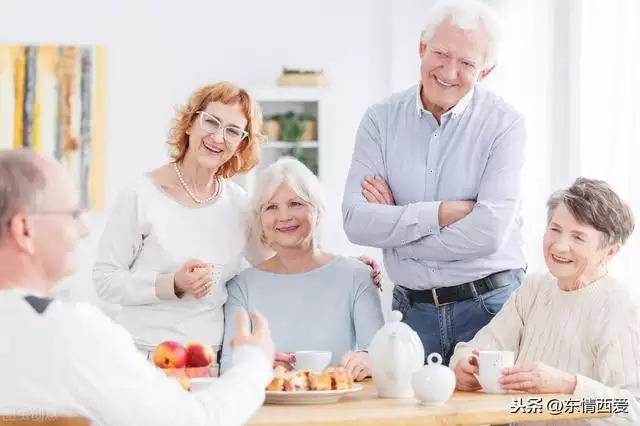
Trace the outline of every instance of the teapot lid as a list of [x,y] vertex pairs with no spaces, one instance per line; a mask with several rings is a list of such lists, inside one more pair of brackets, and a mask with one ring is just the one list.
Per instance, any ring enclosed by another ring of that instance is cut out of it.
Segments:
[[401,321],[403,317],[402,313],[399,311],[395,310],[391,312],[389,316],[388,322],[393,323],[397,323]]
[[400,311],[395,310],[391,311],[384,326],[379,330],[379,334],[389,334],[394,333],[400,336],[411,336],[412,339],[414,335],[417,339],[417,333],[408,325],[402,321],[403,315]]
[[424,352],[423,345],[417,333],[408,325],[402,321],[403,315],[400,311],[394,310],[388,314],[385,325],[380,328],[375,335],[370,345],[369,352],[373,358],[376,358],[378,353],[383,354],[380,356],[386,359],[388,355],[389,346],[392,342],[391,338],[398,339],[394,341],[403,345],[408,345],[411,349],[406,353],[410,353],[418,368],[424,365]]
[[436,352],[432,352],[434,353],[429,354],[427,358],[427,364],[430,365],[441,365],[443,360],[441,355]]

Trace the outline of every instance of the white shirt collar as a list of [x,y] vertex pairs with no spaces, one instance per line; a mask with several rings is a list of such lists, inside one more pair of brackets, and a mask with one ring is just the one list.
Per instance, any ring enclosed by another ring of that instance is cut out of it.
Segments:
[[[451,115],[451,118],[455,118],[462,114],[466,108],[470,103],[475,91],[475,87],[472,87],[470,91],[453,107],[443,115],[443,117]],[[421,83],[417,85],[416,102],[416,106],[419,117],[425,112],[431,114],[431,113],[424,108],[421,98],[421,89],[422,85]]]

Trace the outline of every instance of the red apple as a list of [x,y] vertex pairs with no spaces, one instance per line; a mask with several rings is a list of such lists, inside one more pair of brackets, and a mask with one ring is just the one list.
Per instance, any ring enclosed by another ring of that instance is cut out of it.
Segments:
[[156,366],[162,368],[181,368],[185,367],[187,358],[187,352],[185,348],[181,343],[174,341],[166,341],[158,345],[154,351],[153,361]]
[[210,365],[213,361],[214,353],[213,349],[209,345],[199,342],[192,342],[187,345],[186,350],[186,367],[206,367]]

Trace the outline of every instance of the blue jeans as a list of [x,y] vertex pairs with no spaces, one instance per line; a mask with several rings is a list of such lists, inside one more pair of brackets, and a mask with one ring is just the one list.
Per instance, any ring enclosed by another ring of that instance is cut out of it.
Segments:
[[456,343],[470,341],[480,329],[486,325],[494,317],[511,295],[522,283],[525,273],[521,268],[497,273],[486,278],[501,286],[485,293],[478,295],[473,286],[473,298],[437,307],[429,303],[412,303],[409,296],[410,290],[398,285],[394,287],[393,294],[392,309],[400,311],[403,315],[403,321],[416,331],[423,343],[425,354],[425,363],[428,355],[433,352],[437,352],[442,356],[444,364],[448,365]]

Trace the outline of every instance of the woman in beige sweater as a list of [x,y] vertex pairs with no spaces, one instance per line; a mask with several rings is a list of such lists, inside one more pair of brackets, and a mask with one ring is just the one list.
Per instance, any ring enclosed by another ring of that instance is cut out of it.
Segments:
[[535,393],[564,393],[580,399],[596,398],[625,399],[628,403],[627,412],[603,419],[575,421],[571,425],[640,425],[640,301],[630,288],[607,274],[607,266],[634,230],[634,219],[631,210],[605,182],[578,178],[570,188],[554,193],[548,201],[548,225],[544,237],[543,250],[549,274],[528,277],[489,324],[479,331],[472,341],[456,345],[450,364],[456,375],[457,388],[461,390],[476,390],[481,387],[473,374],[479,372],[471,352],[484,349],[514,351],[517,367],[504,369],[500,382],[503,389]]

